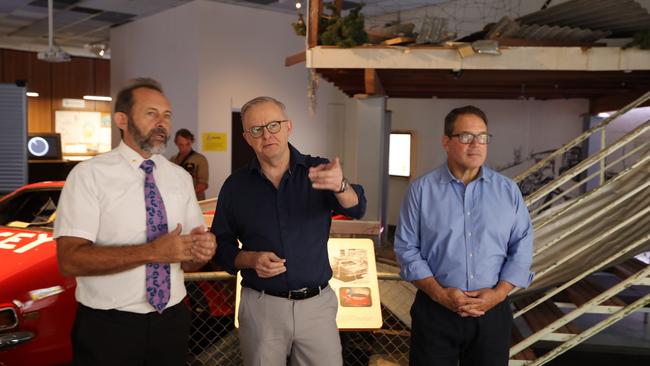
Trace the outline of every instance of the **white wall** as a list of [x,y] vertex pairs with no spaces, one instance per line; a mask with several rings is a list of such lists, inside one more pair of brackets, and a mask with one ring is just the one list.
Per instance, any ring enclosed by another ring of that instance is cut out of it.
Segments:
[[[284,66],[284,58],[304,49],[304,38],[295,35],[290,27],[296,16],[226,4],[199,0],[114,29],[111,34],[112,42],[111,82],[114,94],[125,80],[134,76],[147,75],[159,79],[163,84],[174,109],[174,130],[184,127],[194,132],[199,141],[202,132],[225,132],[229,138],[243,138],[231,135],[231,110],[240,108],[246,101],[261,95],[274,96],[286,104],[289,117],[294,121],[294,134],[290,140],[301,152],[331,158],[342,153],[342,131],[345,115],[344,108],[345,96],[330,84],[322,81],[318,93],[317,116],[309,116],[307,93],[308,72],[302,63],[288,68]],[[205,154],[210,164],[210,186],[207,197],[216,197],[223,182],[230,173],[231,141],[226,152],[203,152],[199,144],[195,144],[195,149]],[[167,156],[176,151],[172,143]]]
[[[503,166],[514,160],[513,149],[521,148],[523,158],[534,152],[555,149],[582,133],[582,115],[588,111],[588,101],[583,99],[540,101],[532,100],[475,100],[443,99],[388,99],[388,109],[393,111],[392,120],[392,130],[413,131],[417,139],[415,157],[416,164],[414,177],[422,175],[438,166],[446,161],[446,156],[441,143],[444,126],[444,118],[451,109],[471,104],[484,110],[488,118],[488,130],[494,136],[488,151],[487,165],[491,167]],[[391,177],[389,183],[389,224],[397,224],[400,205],[410,182],[405,178]]]
[[[273,96],[286,104],[289,117],[294,123],[293,137],[289,140],[304,153],[331,158],[340,153],[341,145],[339,138],[343,122],[342,104],[345,96],[328,83],[322,82],[318,91],[317,116],[310,116],[308,109],[307,87],[308,73],[303,64],[285,67],[283,62],[286,57],[304,49],[304,38],[295,35],[291,26],[296,16],[226,4],[200,1],[198,14],[201,27],[200,33],[201,41],[199,68],[200,75],[199,88],[199,131],[227,132],[229,136],[231,127],[230,114],[232,108],[239,108],[247,101],[259,95]],[[230,150],[226,153],[208,153],[211,166],[211,188],[208,196],[212,196],[230,173]]]
[[365,220],[381,220],[383,196],[387,189],[383,186],[383,178],[387,173],[387,167],[384,163],[383,153],[388,148],[385,133],[390,123],[386,117],[386,100],[383,96],[364,99],[358,99],[348,98],[346,105],[346,114],[344,161],[344,175],[352,182],[363,185],[367,202]]
[[[162,83],[165,93],[172,103],[173,113],[173,131],[184,127],[196,132],[196,122],[198,118],[198,79],[199,75],[197,71],[199,40],[197,36],[199,29],[196,19],[197,3],[189,4],[139,20],[111,30],[111,93],[114,97],[127,80],[136,77],[153,77]],[[113,128],[113,141],[115,146],[119,141],[119,129]],[[168,148],[169,153],[173,150]]]

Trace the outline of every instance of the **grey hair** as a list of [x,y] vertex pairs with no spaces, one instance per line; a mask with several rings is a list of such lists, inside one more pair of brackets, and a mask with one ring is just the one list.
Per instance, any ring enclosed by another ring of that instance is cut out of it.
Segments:
[[265,96],[261,96],[253,99],[245,103],[241,109],[240,113],[242,122],[242,126],[243,125],[245,118],[246,113],[251,109],[261,104],[270,103],[274,104],[281,109],[283,113],[286,117],[286,108],[284,104],[276,99],[271,97]]

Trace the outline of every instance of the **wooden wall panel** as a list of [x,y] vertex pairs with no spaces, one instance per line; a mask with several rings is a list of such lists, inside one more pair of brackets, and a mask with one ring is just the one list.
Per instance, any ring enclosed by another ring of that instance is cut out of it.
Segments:
[[51,63],[38,60],[36,53],[30,53],[29,58],[29,78],[28,87],[29,91],[38,92],[40,97],[32,97],[28,98],[28,130],[30,133],[35,132],[54,132],[54,126],[52,116],[51,85]]
[[69,98],[81,99],[85,95],[91,95],[95,92],[94,83],[94,70],[93,59],[74,57],[70,62],[58,63],[53,63],[51,67],[52,69],[52,98],[56,99]]
[[95,95],[102,96],[111,96],[110,83],[110,61],[102,59],[94,59],[94,77]]
[[29,52],[12,50],[5,49],[3,53],[3,61],[2,68],[3,78],[6,83],[14,83],[18,80],[28,81],[29,77]]
[[[51,132],[55,131],[54,118],[55,110],[66,110],[62,105],[62,98],[82,99],[84,95],[110,95],[110,61],[88,58],[73,57],[71,62],[63,63],[50,63],[38,60],[36,52],[0,49],[0,82],[7,83],[13,83],[17,80],[25,80],[29,91],[39,92],[39,97],[28,97],[28,132]],[[111,102],[100,102],[86,101],[85,108],[73,110],[88,111],[96,111],[104,113],[111,113]]]

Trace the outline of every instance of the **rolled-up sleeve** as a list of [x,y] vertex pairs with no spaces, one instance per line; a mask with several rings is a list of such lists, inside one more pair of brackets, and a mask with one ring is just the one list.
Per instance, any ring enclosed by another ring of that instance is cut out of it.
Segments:
[[240,250],[238,246],[237,235],[232,229],[233,225],[231,225],[233,219],[231,195],[230,193],[228,179],[224,184],[219,194],[217,204],[216,211],[211,228],[212,233],[215,235],[218,245],[213,261],[220,266],[226,271],[232,274],[236,274],[237,270],[235,266],[235,259]]
[[412,184],[402,204],[398,226],[396,230],[394,248],[398,260],[400,264],[400,274],[403,279],[407,281],[412,281],[432,277],[432,271],[428,264],[423,258],[421,252],[420,232],[419,231],[421,216],[421,190],[418,183]]
[[534,273],[529,270],[532,263],[533,238],[533,228],[527,207],[517,186],[513,182],[513,193],[515,197],[516,213],[515,220],[510,235],[510,239],[508,243],[507,257],[500,273],[500,280],[508,282],[518,287],[525,288],[529,286],[534,277]]

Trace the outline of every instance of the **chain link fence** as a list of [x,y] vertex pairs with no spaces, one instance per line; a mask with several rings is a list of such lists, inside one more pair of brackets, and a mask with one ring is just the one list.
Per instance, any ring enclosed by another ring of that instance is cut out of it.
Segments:
[[[203,274],[191,275],[185,280],[188,291],[188,305],[192,310],[192,325],[189,343],[190,356],[188,366],[229,366],[242,365],[239,342],[234,324],[235,294],[236,290],[235,279],[222,272],[212,272]],[[387,366],[408,364],[410,328],[410,315],[408,314],[414,291],[410,284],[401,281],[395,273],[380,272],[378,276],[382,304],[381,308],[383,320],[382,329],[363,331],[340,331],[343,352],[344,366],[368,365],[378,365]],[[382,271],[385,267],[378,262],[378,270]]]

